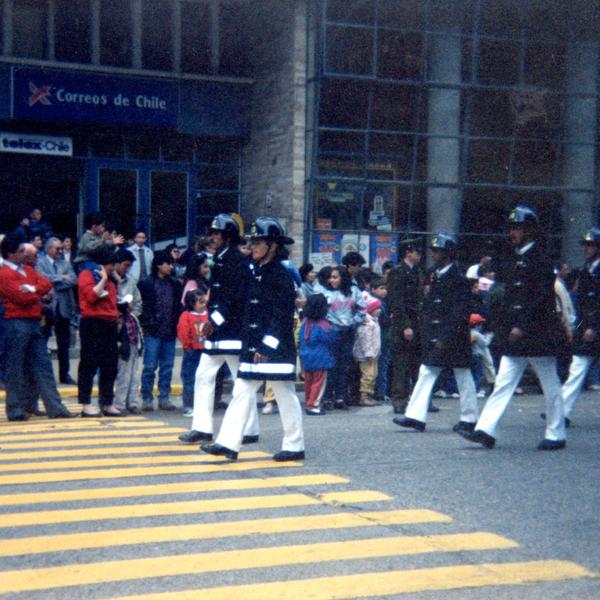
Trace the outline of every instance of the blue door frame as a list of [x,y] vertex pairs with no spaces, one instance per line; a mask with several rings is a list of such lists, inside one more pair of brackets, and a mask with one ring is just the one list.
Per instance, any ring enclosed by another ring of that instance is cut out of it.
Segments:
[[186,208],[187,216],[186,234],[188,239],[193,238],[196,219],[196,204],[194,197],[197,186],[197,167],[191,163],[142,161],[115,159],[93,159],[86,160],[86,196],[85,209],[86,213],[99,210],[99,175],[100,169],[123,169],[137,171],[137,196],[136,227],[145,230],[150,239],[151,229],[150,225],[151,207],[151,186],[150,181],[152,172],[175,172],[187,174],[187,204]]

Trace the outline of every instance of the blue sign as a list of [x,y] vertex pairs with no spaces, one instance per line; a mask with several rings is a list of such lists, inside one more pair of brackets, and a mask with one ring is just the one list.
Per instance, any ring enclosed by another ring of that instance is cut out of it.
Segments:
[[99,74],[13,67],[13,94],[12,117],[71,123],[91,123],[113,125],[142,125],[173,128],[177,126],[179,101],[177,84],[173,82],[138,78],[122,78]]

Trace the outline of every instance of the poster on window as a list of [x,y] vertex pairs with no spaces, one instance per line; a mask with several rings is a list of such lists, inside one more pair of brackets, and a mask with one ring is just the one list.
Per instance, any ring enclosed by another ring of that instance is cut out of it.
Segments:
[[381,234],[371,236],[371,265],[373,270],[378,273],[382,273],[382,265],[387,261],[393,261],[396,265],[398,261],[398,236],[393,234]]
[[342,237],[340,234],[330,233],[315,233],[313,236],[313,242],[312,249],[314,253],[319,253],[327,255],[329,259],[332,258],[335,263],[339,263],[341,256],[341,247]]
[[341,255],[343,256],[349,252],[358,252],[365,259],[367,266],[369,263],[369,258],[370,240],[368,235],[364,235],[352,233],[344,234],[342,238],[341,251]]

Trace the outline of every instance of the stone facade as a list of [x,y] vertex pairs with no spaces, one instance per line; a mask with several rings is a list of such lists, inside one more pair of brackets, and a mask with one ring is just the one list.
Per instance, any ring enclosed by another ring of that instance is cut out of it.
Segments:
[[303,253],[305,193],[306,76],[306,5],[304,0],[279,0],[270,4],[269,14],[264,16],[269,23],[269,31],[264,33],[253,53],[254,59],[258,61],[252,101],[250,138],[242,152],[241,197],[242,215],[248,224],[258,215],[270,215],[282,219],[290,236],[297,240],[292,249],[292,255],[296,263],[301,264]]

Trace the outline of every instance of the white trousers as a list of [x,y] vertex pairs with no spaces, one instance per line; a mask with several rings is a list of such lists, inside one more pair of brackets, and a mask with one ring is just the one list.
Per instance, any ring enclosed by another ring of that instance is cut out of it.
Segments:
[[596,357],[583,355],[574,355],[571,362],[569,370],[568,378],[562,386],[562,391],[564,403],[564,411],[565,417],[570,418],[576,402],[580,394],[585,382],[586,376]]
[[[408,405],[405,412],[406,417],[426,423],[429,402],[434,385],[443,368],[421,364],[417,380]],[[453,368],[460,396],[460,420],[469,423],[476,423],[479,413],[475,385],[470,368]]]
[[[237,378],[234,385],[232,398],[226,411],[216,443],[238,452],[242,441],[244,425],[247,421],[252,410],[256,411],[256,393],[262,384],[262,380],[249,380]],[[298,398],[295,392],[295,381],[270,381],[277,403],[283,428],[283,435],[282,450],[295,452],[304,450],[304,443],[302,419],[302,412]]]
[[140,374],[142,362],[142,358],[137,349],[132,348],[129,359],[126,361],[119,357],[118,362],[118,371],[114,386],[115,394],[113,405],[118,409],[123,410],[127,408],[140,407],[141,405],[138,393],[138,389],[140,384]]
[[[212,434],[214,429],[213,422],[215,387],[217,374],[222,365],[226,362],[233,377],[236,377],[239,365],[239,355],[210,355],[203,352],[196,373],[194,391],[193,417],[191,430]],[[254,396],[253,401],[244,430],[243,435],[259,435],[259,427],[258,414],[256,406],[256,396]]]
[[565,439],[564,410],[561,386],[556,367],[556,359],[552,357],[538,357],[502,356],[493,392],[487,400],[476,426],[476,430],[481,430],[494,438],[497,426],[515,391],[528,364],[531,365],[539,379],[546,401],[546,423],[545,438],[554,441]]

